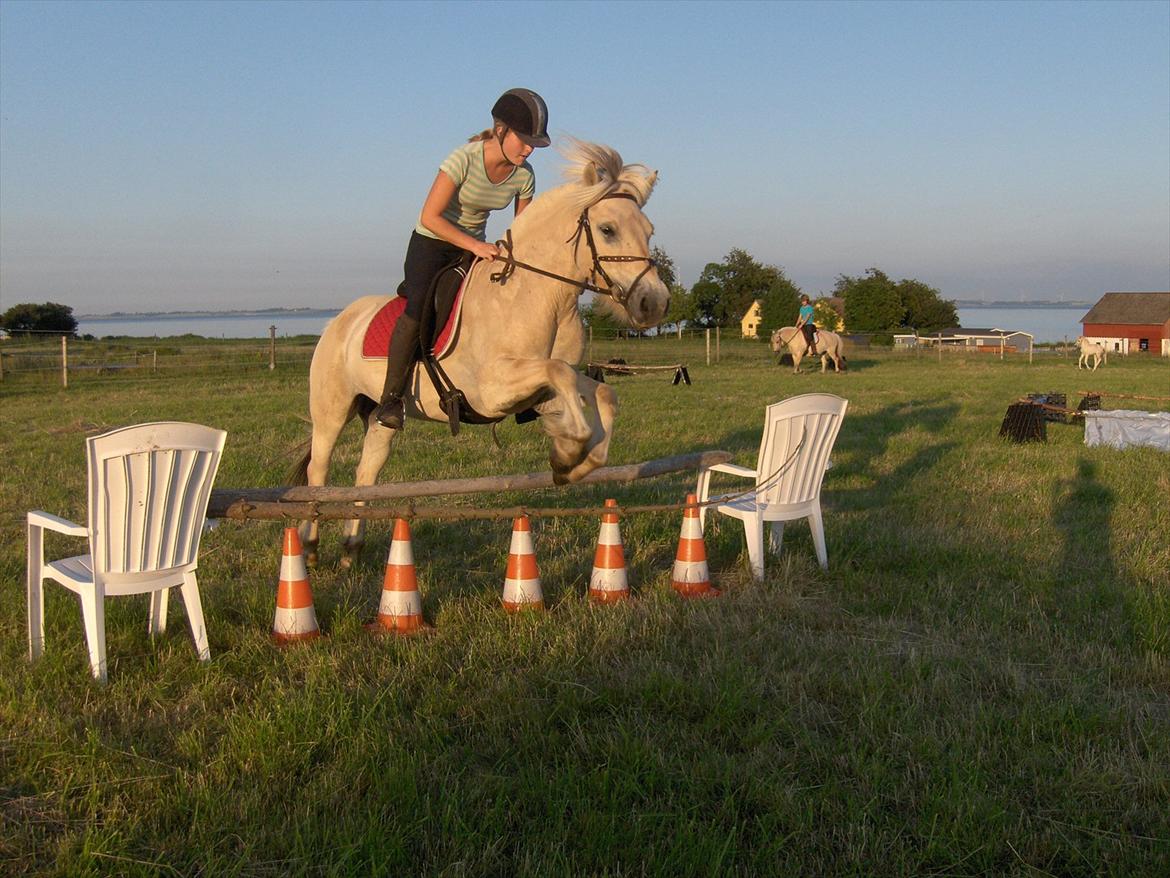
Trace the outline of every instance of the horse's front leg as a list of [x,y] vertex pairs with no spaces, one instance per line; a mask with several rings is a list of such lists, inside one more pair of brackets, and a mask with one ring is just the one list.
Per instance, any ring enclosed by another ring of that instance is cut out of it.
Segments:
[[[561,484],[577,480],[596,466],[584,463],[592,448],[602,442],[606,450],[617,399],[611,391],[600,393],[588,386],[597,384],[586,379],[565,361],[518,358],[504,358],[493,365],[492,373],[507,376],[507,383],[497,381],[489,383],[481,391],[485,410],[512,411],[527,400],[541,400],[534,406],[540,414],[542,427],[551,439],[550,462],[556,483]],[[595,427],[587,416],[582,396],[595,400],[600,415],[603,406],[610,424],[601,426],[600,437],[595,437]]]
[[593,416],[589,418],[592,428],[592,435],[586,445],[586,454],[584,459],[570,469],[566,475],[569,483],[578,481],[590,472],[606,463],[618,406],[616,393],[607,385],[596,381],[577,372],[578,393],[582,400],[587,414],[591,412]]
[[[384,427],[371,416],[368,420],[360,459],[355,474],[355,487],[369,486],[374,484],[390,453],[392,441],[397,431]],[[349,568],[359,557],[364,543],[365,519],[351,519],[346,521],[344,531],[342,567]],[[365,507],[365,502],[358,502],[354,505]]]

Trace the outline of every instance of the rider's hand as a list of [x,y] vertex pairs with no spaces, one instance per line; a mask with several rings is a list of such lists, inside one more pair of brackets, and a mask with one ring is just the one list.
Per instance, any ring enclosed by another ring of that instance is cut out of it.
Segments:
[[478,242],[472,251],[477,257],[487,260],[493,260],[499,256],[498,248],[493,244],[485,242]]

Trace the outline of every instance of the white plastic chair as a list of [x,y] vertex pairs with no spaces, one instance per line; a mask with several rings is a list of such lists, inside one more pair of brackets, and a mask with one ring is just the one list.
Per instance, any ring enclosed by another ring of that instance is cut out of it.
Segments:
[[[27,513],[27,588],[30,661],[42,654],[44,642],[43,580],[50,579],[79,594],[92,671],[103,682],[107,676],[104,613],[105,597],[151,593],[149,632],[153,635],[165,630],[169,589],[179,585],[200,660],[208,661],[210,654],[195,572],[200,540],[210,494],[226,438],[226,432],[201,425],[177,422],[157,422],[121,428],[87,440],[88,484],[88,527],[37,510]],[[45,563],[43,530],[88,538],[90,553]]]
[[821,487],[832,450],[848,405],[848,401],[832,394],[811,393],[797,396],[767,406],[762,440],[756,470],[731,464],[716,464],[703,470],[698,478],[697,497],[700,504],[708,499],[712,472],[721,472],[755,480],[755,486],[740,493],[725,495],[717,505],[700,508],[700,521],[704,523],[708,508],[743,521],[753,577],[762,580],[764,573],[763,525],[771,521],[770,545],[773,551],[779,553],[786,521],[808,518],[820,567],[827,569],[828,564],[820,502]]

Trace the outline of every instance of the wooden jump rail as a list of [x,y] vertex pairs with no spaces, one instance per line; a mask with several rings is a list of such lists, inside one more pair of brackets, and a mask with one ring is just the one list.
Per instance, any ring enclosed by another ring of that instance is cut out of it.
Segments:
[[674,375],[672,384],[676,385],[682,382],[690,386],[691,381],[686,365],[680,363],[669,365],[635,365],[619,363],[602,363],[588,362],[586,366],[586,374],[592,377],[606,373],[625,375],[634,375],[642,373],[673,371]]
[[[574,508],[539,508],[524,506],[492,509],[416,506],[412,503],[390,507],[355,505],[376,501],[475,493],[530,490],[555,487],[551,471],[504,476],[391,483],[361,487],[303,486],[269,488],[217,489],[211,493],[207,517],[241,520],[324,520],[408,518],[457,520],[511,518],[524,514],[541,517],[594,516],[604,514],[606,507]],[[629,483],[637,480],[702,468],[730,461],[733,456],[727,451],[713,450],[652,460],[642,463],[596,469],[574,485]],[[653,512],[679,508],[677,503],[653,506],[619,507],[618,513]]]

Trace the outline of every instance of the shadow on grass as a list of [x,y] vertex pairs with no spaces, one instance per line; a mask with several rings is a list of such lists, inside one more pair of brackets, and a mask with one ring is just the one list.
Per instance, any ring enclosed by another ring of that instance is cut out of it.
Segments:
[[1086,622],[1116,643],[1132,642],[1135,611],[1133,604],[1133,584],[1117,566],[1112,541],[1112,519],[1116,503],[1115,493],[1099,481],[1096,463],[1083,458],[1078,461],[1077,474],[1054,484],[1053,523],[1063,542],[1053,579],[1057,585],[1054,595],[1061,614],[1074,624]]

